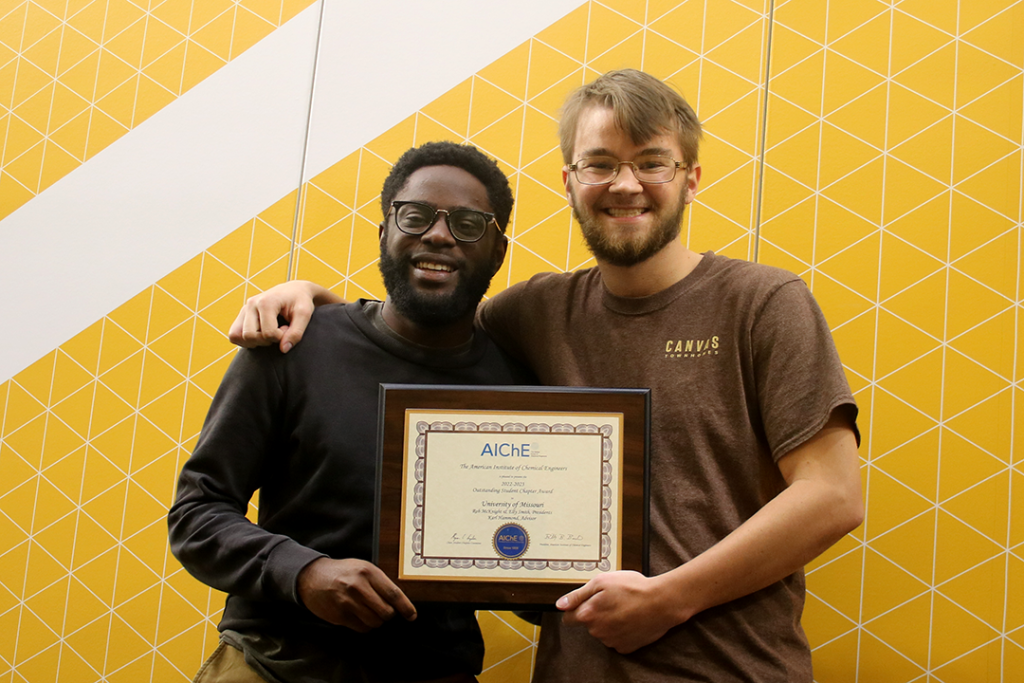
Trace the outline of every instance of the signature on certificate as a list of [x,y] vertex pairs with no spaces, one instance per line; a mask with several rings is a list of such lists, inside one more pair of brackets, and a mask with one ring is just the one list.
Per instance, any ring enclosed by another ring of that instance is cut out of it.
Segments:
[[466,544],[472,544],[477,542],[477,536],[472,533],[457,533],[459,532],[451,534],[453,535],[448,539],[447,543],[459,545]]

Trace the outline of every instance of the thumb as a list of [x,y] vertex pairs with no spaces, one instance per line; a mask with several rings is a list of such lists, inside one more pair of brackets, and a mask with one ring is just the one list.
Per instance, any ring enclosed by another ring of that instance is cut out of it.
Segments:
[[228,337],[231,342],[236,345],[241,345],[244,340],[243,333],[243,325],[245,314],[245,308],[244,305],[231,325],[229,329]]
[[556,606],[559,610],[566,611],[571,611],[577,608],[599,591],[591,581],[580,588],[560,597],[556,602]]
[[283,331],[279,346],[282,353],[287,353],[296,344],[301,341],[311,316],[311,311],[297,310],[293,314],[293,318],[287,326],[282,326],[281,330]]

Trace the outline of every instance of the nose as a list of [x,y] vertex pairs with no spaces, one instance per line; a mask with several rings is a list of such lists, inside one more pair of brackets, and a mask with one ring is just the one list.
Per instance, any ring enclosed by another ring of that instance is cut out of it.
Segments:
[[437,245],[454,245],[456,241],[448,225],[448,212],[444,210],[438,210],[434,223],[430,227],[426,232],[421,235],[421,240],[426,243]]
[[636,177],[634,168],[632,164],[627,162],[620,163],[618,171],[610,186],[610,190],[614,192],[628,194],[635,194],[643,191],[643,187]]

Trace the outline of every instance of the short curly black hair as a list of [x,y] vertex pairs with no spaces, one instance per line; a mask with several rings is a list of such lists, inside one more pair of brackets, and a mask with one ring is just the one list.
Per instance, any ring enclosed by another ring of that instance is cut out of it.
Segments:
[[499,228],[504,233],[508,224],[514,200],[507,178],[495,161],[471,145],[465,145],[447,141],[437,141],[424,144],[407,150],[394,165],[384,182],[381,193],[381,203],[382,215],[387,216],[393,200],[412,174],[421,168],[431,166],[451,166],[461,168],[476,177],[484,185]]

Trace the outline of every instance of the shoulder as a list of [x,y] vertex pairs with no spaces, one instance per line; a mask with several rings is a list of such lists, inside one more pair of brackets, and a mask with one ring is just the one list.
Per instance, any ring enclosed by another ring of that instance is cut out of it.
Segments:
[[595,267],[568,272],[558,273],[550,272],[537,274],[530,278],[526,283],[528,287],[538,292],[547,291],[569,291],[600,286],[600,270]]
[[247,367],[262,367],[271,368],[280,373],[288,373],[297,369],[320,363],[326,355],[337,355],[338,344],[349,344],[358,334],[349,309],[356,304],[331,304],[318,307],[314,310],[303,336],[301,343],[297,343],[288,353],[282,353],[276,344],[248,349],[240,349],[237,363]]
[[363,315],[361,301],[356,302],[331,304],[319,306],[314,309],[308,328],[316,335],[329,335],[333,330],[353,326],[352,318],[356,315]]
[[711,259],[707,276],[721,286],[728,286],[738,289],[755,291],[762,290],[772,290],[792,282],[802,281],[799,276],[785,269],[760,263],[756,263],[710,253],[704,257]]
[[518,325],[522,324],[525,317],[532,319],[559,314],[562,309],[570,305],[573,300],[588,293],[601,291],[599,270],[592,268],[565,273],[548,272],[536,274],[525,281],[521,281],[498,293],[482,304],[479,309],[478,318],[484,328],[488,330],[499,344],[503,343],[505,335],[513,333]]
[[297,344],[287,355],[291,356],[295,351],[304,349],[307,354],[325,345],[330,345],[348,337],[357,327],[356,317],[364,317],[359,302],[345,303],[323,305],[315,308],[303,336],[302,343]]
[[805,282],[797,275],[787,270],[773,266],[730,258],[710,253],[704,257],[711,259],[699,286],[705,295],[726,306],[736,306],[755,313],[774,299],[795,297],[799,299],[814,300]]
[[599,271],[596,267],[569,272],[546,272],[535,274],[527,280],[518,282],[507,289],[495,295],[488,304],[501,308],[522,304],[534,305],[561,299],[578,292],[591,290],[599,291],[601,280]]

